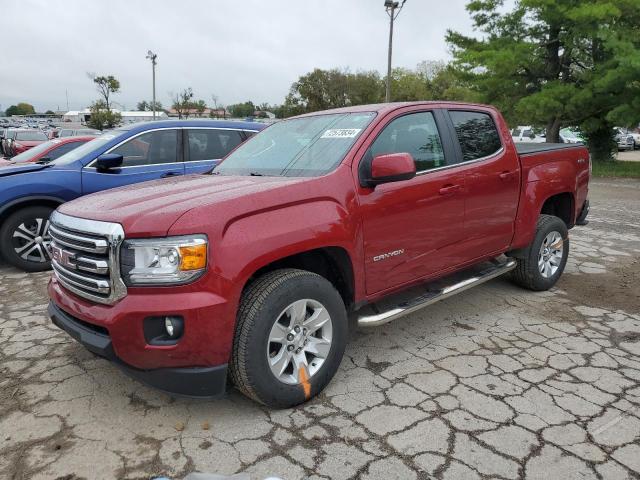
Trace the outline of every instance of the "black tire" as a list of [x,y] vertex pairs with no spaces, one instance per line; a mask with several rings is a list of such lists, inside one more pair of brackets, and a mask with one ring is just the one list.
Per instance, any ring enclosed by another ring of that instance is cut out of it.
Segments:
[[586,226],[589,222],[587,219],[590,210],[589,201],[590,200],[586,200],[584,204],[580,214],[576,220],[576,225],[581,226]]
[[[535,291],[544,291],[549,289],[554,286],[562,274],[566,264],[569,252],[569,244],[568,231],[564,222],[558,217],[543,214],[538,218],[536,233],[533,241],[529,247],[525,250],[522,257],[517,259],[517,266],[512,272],[511,279],[519,286]],[[545,277],[539,268],[538,264],[541,247],[547,236],[553,232],[558,232],[562,238],[562,257],[557,269],[552,275]]]
[[[43,243],[39,243],[38,233],[43,233],[47,222],[54,209],[43,206],[32,206],[16,211],[7,218],[0,228],[0,252],[6,261],[17,268],[29,272],[45,271],[51,268],[49,253]],[[28,235],[21,226],[23,226],[33,234],[33,241],[31,245],[35,247],[32,254],[25,255],[31,248],[27,239]],[[39,257],[44,259],[41,261],[35,261]]]
[[[281,269],[266,274],[256,280],[247,287],[242,296],[237,316],[237,322],[230,368],[231,379],[237,388],[248,397],[269,407],[286,408],[300,404],[322,391],[336,373],[343,356],[348,335],[348,327],[346,310],[342,298],[331,283],[322,276],[306,271],[294,269]],[[267,361],[269,349],[273,346],[268,342],[271,329],[285,309],[295,301],[309,299],[321,303],[331,317],[332,338],[328,353],[321,367],[302,384],[288,384],[278,379],[271,369]]]

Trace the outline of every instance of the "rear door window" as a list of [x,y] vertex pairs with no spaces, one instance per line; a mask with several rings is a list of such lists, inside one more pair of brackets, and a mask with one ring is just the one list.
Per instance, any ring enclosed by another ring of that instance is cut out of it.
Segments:
[[475,160],[493,155],[502,148],[500,137],[497,129],[492,117],[488,114],[480,112],[455,110],[449,112],[462,152],[463,162]]
[[243,141],[240,131],[223,129],[189,129],[188,134],[189,161],[213,160],[220,159],[224,157]]

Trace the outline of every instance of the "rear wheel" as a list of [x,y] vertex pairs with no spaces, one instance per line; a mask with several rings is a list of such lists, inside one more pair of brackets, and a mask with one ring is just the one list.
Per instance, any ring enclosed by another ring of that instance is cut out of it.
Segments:
[[33,206],[21,209],[9,216],[0,229],[0,252],[7,262],[20,269],[30,272],[48,270],[51,266],[49,252],[50,237],[48,232],[49,218],[53,210],[51,207]]
[[536,233],[533,242],[526,250],[522,258],[518,258],[518,263],[512,274],[512,280],[517,284],[525,288],[536,291],[547,290],[554,286],[562,274],[567,262],[569,247],[568,231],[566,225],[560,218],[549,215],[541,215],[538,220]]
[[265,274],[250,285],[244,292],[238,313],[233,355],[230,368],[232,379],[238,389],[251,398],[268,406],[282,408],[290,407],[304,402],[324,389],[338,369],[346,346],[347,330],[347,316],[342,298],[330,282],[320,275],[296,269],[282,269]]

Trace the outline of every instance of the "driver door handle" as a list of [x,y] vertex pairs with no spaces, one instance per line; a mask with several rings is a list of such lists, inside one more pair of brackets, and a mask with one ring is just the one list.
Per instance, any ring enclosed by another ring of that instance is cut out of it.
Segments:
[[450,195],[455,193],[460,189],[460,185],[457,185],[449,184],[444,186],[439,189],[439,194],[442,195]]
[[171,172],[167,172],[161,175],[161,178],[165,178],[179,176],[183,174],[181,172],[173,171],[169,171]]
[[515,173],[516,172],[508,171],[504,171],[498,175],[501,180],[508,180],[512,178]]

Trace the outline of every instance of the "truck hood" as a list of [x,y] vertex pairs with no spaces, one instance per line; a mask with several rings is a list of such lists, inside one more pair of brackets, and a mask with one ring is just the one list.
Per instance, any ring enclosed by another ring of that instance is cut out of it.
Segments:
[[3,166],[0,169],[0,177],[8,176],[13,175],[24,173],[33,172],[39,171],[50,167],[44,164],[38,164],[28,163],[26,164],[19,164]]
[[58,208],[60,212],[72,216],[95,220],[114,222],[122,224],[127,235],[140,236],[158,236],[165,235],[178,218],[193,208],[219,205],[248,195],[280,189],[309,179],[303,178],[273,177],[222,176],[210,175],[191,175],[173,179],[155,180],[92,194],[64,204]]

